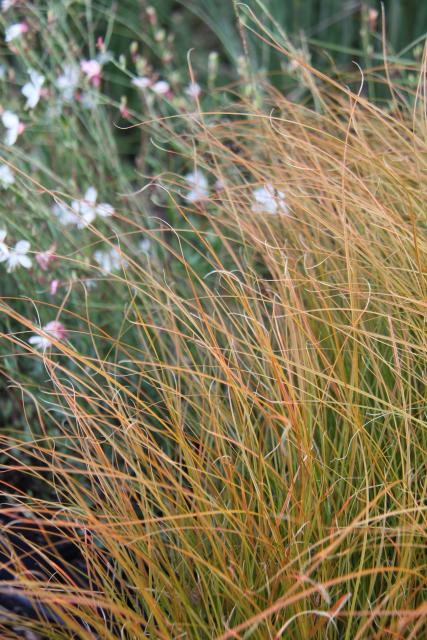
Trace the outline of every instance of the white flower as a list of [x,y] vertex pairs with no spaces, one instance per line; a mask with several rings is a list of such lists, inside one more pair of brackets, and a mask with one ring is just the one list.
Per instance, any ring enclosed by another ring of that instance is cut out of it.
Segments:
[[97,191],[95,187],[91,186],[87,190],[83,199],[79,200],[74,200],[71,205],[72,209],[78,214],[80,218],[77,224],[78,228],[84,228],[93,222],[97,215],[105,218],[113,216],[114,210],[111,204],[105,203],[97,204]]
[[90,91],[86,91],[81,93],[80,98],[80,103],[84,108],[89,110],[93,110],[97,108],[99,102],[94,92]]
[[164,95],[168,94],[170,90],[170,86],[168,82],[164,81],[158,81],[151,86],[152,91],[158,95]]
[[114,213],[114,207],[108,203],[101,203],[97,204],[97,191],[95,187],[91,186],[86,191],[84,198],[73,200],[69,208],[62,202],[56,203],[53,207],[53,212],[58,218],[60,223],[64,225],[76,225],[80,230],[93,223],[98,215],[104,218],[111,217]]
[[150,86],[151,84],[151,79],[148,77],[135,77],[131,81],[133,85],[140,89],[144,89]]
[[108,250],[98,250],[94,252],[93,256],[96,262],[101,266],[102,270],[108,273],[119,270],[122,267],[126,267],[128,263],[124,260],[119,251],[116,247],[113,247]]
[[17,23],[11,25],[5,29],[5,42],[8,43],[17,38],[28,31],[28,25],[23,22]]
[[67,102],[71,102],[74,96],[74,93],[78,85],[80,77],[80,69],[75,65],[64,65],[63,70],[63,74],[58,77],[55,84],[62,96],[63,100]]
[[44,351],[52,345],[52,341],[48,336],[61,342],[66,338],[67,332],[64,326],[61,322],[55,320],[50,322],[42,328],[42,331],[49,335],[44,336],[36,334],[30,337],[28,341],[31,344],[37,349]]
[[89,79],[93,79],[96,76],[100,75],[102,69],[101,65],[98,60],[94,59],[90,60],[81,60],[81,68],[83,72],[87,75]]
[[6,132],[5,143],[9,146],[14,145],[19,135],[23,130],[23,126],[16,114],[7,110],[2,113],[2,122],[4,126],[7,130]]
[[199,169],[194,172],[192,172],[186,175],[185,178],[191,188],[191,190],[187,193],[186,198],[191,202],[196,202],[201,201],[207,199],[209,195],[208,188],[208,182],[205,176]]
[[0,262],[4,262],[8,258],[9,254],[9,250],[7,246],[4,242],[5,239],[7,234],[6,230],[2,229],[0,229]]
[[[17,267],[21,266],[28,269],[33,264],[27,254],[30,248],[30,242],[23,240],[19,240],[16,244],[14,248],[7,248],[2,241],[0,247],[0,262],[7,262],[7,272],[10,273],[14,271]],[[1,249],[1,247],[6,248],[6,252]],[[3,231],[3,239],[4,240],[5,235]]]
[[1,10],[4,14],[5,13],[11,8],[14,6],[17,0],[2,0],[1,3]]
[[15,181],[14,175],[8,165],[4,164],[0,164],[0,186],[4,189],[6,189],[14,183]]
[[281,214],[286,215],[289,213],[284,192],[277,190],[271,183],[266,183],[265,185],[258,188],[253,191],[253,196],[255,201],[252,206],[252,210],[254,213]]
[[90,81],[95,87],[99,87],[101,82],[102,67],[99,61],[95,59],[89,60],[82,60],[80,64],[81,69],[83,73],[87,76]]
[[195,82],[191,82],[187,87],[184,92],[191,98],[195,100],[200,96],[201,92],[201,88],[199,84]]
[[94,221],[96,217],[96,206],[97,190],[93,187],[89,187],[85,194],[84,199],[76,200],[72,200],[71,206],[76,215],[78,228],[82,228],[86,227]]
[[79,216],[68,206],[61,202],[53,204],[52,210],[54,214],[62,225],[72,225],[70,224],[78,225],[80,221]]
[[30,77],[30,81],[23,86],[21,90],[22,94],[28,99],[25,106],[26,109],[32,109],[36,106],[40,99],[41,89],[43,85],[45,80],[45,76],[41,75],[37,71],[30,69],[28,72]]
[[147,238],[142,239],[139,244],[139,249],[140,249],[142,253],[149,254],[151,247],[151,243],[149,239]]
[[96,288],[98,284],[98,281],[95,279],[90,278],[86,278],[84,279],[80,279],[79,282],[80,282],[85,286],[88,291],[92,290]]
[[105,218],[110,217],[114,214],[115,211],[113,206],[111,204],[107,203],[101,203],[96,207],[96,211],[98,215]]
[[4,13],[14,5],[15,1],[16,0],[2,0],[1,5],[1,9],[3,13]]

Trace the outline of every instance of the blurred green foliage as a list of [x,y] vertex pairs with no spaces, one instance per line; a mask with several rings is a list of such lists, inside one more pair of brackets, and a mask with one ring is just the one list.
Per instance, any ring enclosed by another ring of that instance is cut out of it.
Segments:
[[[146,8],[152,6],[158,14],[159,27],[174,35],[176,62],[185,63],[188,50],[218,48],[223,61],[233,62],[243,51],[241,36],[236,17],[240,16],[241,23],[248,22],[251,11],[268,26],[276,22],[297,47],[302,41],[309,46],[317,62],[325,59],[323,50],[330,51],[337,63],[346,64],[356,56],[365,57],[369,45],[374,51],[381,52],[382,6],[384,7],[386,37],[390,55],[395,55],[422,38],[427,31],[427,3],[419,0],[386,0],[382,3],[375,0],[249,0],[242,2],[236,0],[122,0],[118,3],[102,0],[101,4],[106,12],[115,10],[123,27],[122,37],[133,34],[139,38],[146,22]],[[255,38],[250,38],[249,46],[259,65],[273,72],[278,64],[278,56],[268,47]],[[155,53],[156,45],[148,39],[147,44]],[[271,14],[271,20],[266,19],[266,14]]]

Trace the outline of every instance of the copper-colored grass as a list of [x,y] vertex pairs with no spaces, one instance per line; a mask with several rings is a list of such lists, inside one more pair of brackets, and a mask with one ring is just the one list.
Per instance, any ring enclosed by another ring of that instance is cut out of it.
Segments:
[[[423,93],[399,95],[399,108],[381,109],[362,96],[306,67],[318,109],[292,103],[269,87],[263,87],[262,109],[243,101],[227,115],[196,113],[178,140],[169,120],[158,125],[177,151],[224,185],[208,202],[190,205],[176,193],[186,187],[179,176],[163,177],[159,193],[183,222],[173,230],[158,219],[159,231],[147,230],[159,251],[157,260],[143,261],[128,249],[128,234],[140,229],[140,222],[119,214],[128,231],[119,240],[128,265],[122,273],[111,278],[104,303],[105,319],[94,323],[89,301],[82,293],[80,313],[60,307],[61,321],[73,328],[67,341],[38,356],[25,340],[33,324],[16,310],[15,300],[2,300],[1,309],[24,332],[5,336],[23,360],[42,358],[45,374],[43,381],[10,380],[22,390],[23,406],[31,406],[30,437],[1,436],[7,468],[33,477],[44,488],[32,496],[4,483],[4,510],[14,508],[34,526],[56,528],[80,549],[86,571],[82,587],[66,564],[51,560],[51,579],[24,575],[19,557],[10,556],[18,578],[9,586],[53,609],[63,624],[0,617],[5,634],[19,625],[49,638],[143,639],[320,638],[353,640],[423,637],[426,616],[425,397],[425,290],[427,163]],[[267,181],[286,193],[289,216],[252,213],[253,189]],[[108,319],[110,301],[123,306],[121,327],[111,326]],[[199,251],[201,267],[193,268],[191,258]]]

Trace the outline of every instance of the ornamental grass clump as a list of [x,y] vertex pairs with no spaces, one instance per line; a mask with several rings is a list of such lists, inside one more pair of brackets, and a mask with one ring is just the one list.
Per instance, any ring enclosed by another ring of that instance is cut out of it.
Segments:
[[[312,97],[304,104],[295,104],[266,84],[256,86],[256,100],[243,99],[223,113],[196,111],[176,134],[174,119],[162,121],[163,139],[187,170],[153,178],[148,189],[157,210],[144,234],[151,241],[148,255],[127,240],[142,231],[140,220],[120,209],[124,236],[102,236],[118,256],[115,270],[100,259],[84,266],[91,273],[92,287],[71,283],[59,302],[31,296],[26,300],[3,297],[0,310],[10,327],[2,372],[26,421],[24,433],[2,431],[3,515],[15,524],[6,527],[28,543],[43,569],[32,571],[5,535],[8,576],[1,580],[0,591],[22,598],[21,612],[0,614],[1,632],[12,638],[26,630],[44,638],[161,639],[295,638],[312,639],[423,638],[426,618],[425,396],[426,176],[424,66],[415,90],[384,84],[390,99],[381,107],[365,98],[363,77],[352,89],[300,62]],[[20,373],[8,374],[7,361],[17,360]],[[61,332],[48,331],[48,321],[60,323]],[[34,309],[47,323],[36,323]],[[83,232],[100,238],[91,226]]]

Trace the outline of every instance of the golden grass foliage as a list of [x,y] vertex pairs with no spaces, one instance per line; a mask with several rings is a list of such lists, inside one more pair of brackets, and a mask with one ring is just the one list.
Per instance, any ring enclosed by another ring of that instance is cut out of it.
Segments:
[[[111,639],[293,638],[312,639],[422,638],[426,615],[425,404],[425,292],[427,157],[425,103],[421,85],[415,96],[394,89],[391,107],[383,109],[307,67],[317,108],[295,104],[268,88],[259,110],[245,102],[225,115],[195,113],[179,142],[179,152],[224,184],[207,202],[191,206],[174,194],[180,179],[162,180],[174,209],[182,214],[182,228],[152,232],[152,242],[161,246],[163,260],[142,263],[126,251],[126,237],[120,244],[129,264],[121,275],[111,278],[111,299],[126,295],[119,332],[109,332],[107,299],[104,326],[95,326],[83,294],[80,318],[68,315],[66,300],[60,311],[61,320],[77,328],[67,341],[38,356],[17,333],[6,338],[20,347],[22,358],[42,358],[45,366],[44,401],[25,380],[12,381],[36,407],[39,424],[29,424],[32,437],[2,436],[2,447],[8,458],[2,469],[31,475],[44,489],[31,495],[3,482],[3,512],[22,524],[38,522],[50,542],[37,545],[50,569],[40,574],[23,571],[19,554],[9,553],[17,578],[0,586],[36,600],[58,616],[58,622],[0,615],[4,638],[20,637],[23,627],[48,638]],[[253,189],[267,182],[286,194],[288,216],[253,213]],[[83,562],[74,569],[47,551],[58,532],[79,548]],[[13,300],[3,300],[1,310],[26,330],[35,328],[16,311]],[[189,256],[198,251],[205,261],[204,273],[194,270]],[[89,354],[75,348],[81,335],[93,345]],[[213,248],[212,237],[220,241],[220,251]]]

